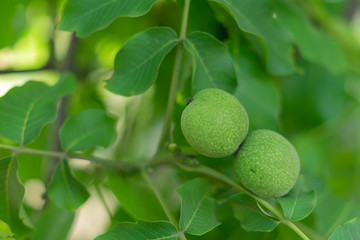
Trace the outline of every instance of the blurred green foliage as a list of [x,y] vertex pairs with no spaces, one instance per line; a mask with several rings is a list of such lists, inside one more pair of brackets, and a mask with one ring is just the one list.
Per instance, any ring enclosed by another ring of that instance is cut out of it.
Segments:
[[[360,1],[350,0],[327,1],[249,0],[191,0],[187,32],[189,37],[185,42],[174,111],[171,141],[185,151],[190,148],[180,130],[180,117],[188,99],[197,91],[199,84],[202,88],[213,87],[195,64],[204,62],[213,68],[222,67],[215,74],[218,78],[215,87],[222,88],[234,94],[244,106],[249,114],[250,129],[272,129],[287,137],[297,150],[301,161],[301,172],[306,188],[315,190],[317,198],[315,210],[299,224],[327,238],[336,228],[338,232],[359,228],[358,220],[342,224],[360,215],[360,22]],[[116,119],[116,136],[110,145],[97,143],[82,154],[118,160],[130,165],[145,163],[155,155],[168,102],[170,82],[176,53],[175,48],[155,66],[154,83],[140,86],[145,93],[128,97],[119,96],[106,89],[104,81],[112,77],[116,54],[132,36],[153,27],[170,27],[180,34],[182,0],[142,1],[148,4],[138,13],[113,16],[96,26],[88,25],[86,31],[78,32],[83,38],[58,30],[57,26],[67,14],[62,14],[74,0],[1,0],[0,9],[0,94],[6,94],[12,88],[33,80],[54,84],[59,75],[70,70],[76,77],[76,93],[67,99],[63,108],[58,102],[58,120],[45,127],[37,121],[30,123],[38,130],[26,140],[26,147],[47,150],[61,151],[58,133],[61,115],[63,120],[88,108],[105,109],[109,117]],[[114,169],[107,171],[94,164],[82,165],[75,160],[68,163],[74,174],[68,173],[74,182],[85,185],[90,194],[90,199],[98,197],[98,207],[102,209],[109,208],[110,216],[105,217],[106,226],[92,229],[79,227],[83,239],[95,237],[105,232],[119,222],[142,220],[168,220],[156,197],[138,173],[119,173]],[[8,221],[8,216],[1,215],[6,207],[0,206],[0,218],[8,224],[16,239],[75,239],[74,230],[80,221],[74,215],[79,213],[56,206],[56,201],[43,192],[41,197],[46,203],[42,209],[34,209],[21,201],[21,190],[18,196],[13,196],[22,209],[15,209],[16,215],[27,216],[25,223]],[[230,204],[220,204],[222,199],[227,199],[235,193],[221,182],[210,180],[215,192],[216,216],[221,225],[201,236],[187,236],[187,239],[278,239],[300,239],[297,235],[281,223],[273,232],[248,232],[243,229],[244,209],[235,208]],[[39,179],[47,188],[55,169],[51,157],[18,153],[19,167],[15,177],[8,178],[18,185],[33,179]],[[181,215],[180,201],[176,192],[177,187],[199,175],[175,169],[158,168],[152,173],[177,219]],[[17,146],[18,137],[10,137],[2,132],[8,131],[13,121],[5,110],[10,106],[0,105],[0,144]],[[233,179],[232,158],[211,159],[199,156],[196,161],[221,171]],[[72,26],[64,18],[60,29],[78,30],[85,22],[78,21]],[[32,107],[21,109],[20,103],[11,109],[10,113],[28,112]],[[29,101],[28,89],[15,97],[23,102]],[[7,161],[12,152],[0,148],[0,158]],[[111,193],[102,196],[94,192],[95,184]],[[43,94],[54,100],[48,93],[49,86],[29,98],[35,98]],[[138,71],[132,76],[146,82],[145,72]],[[139,60],[147,50],[145,46],[137,49]],[[8,177],[4,172],[10,168],[4,165],[0,178]],[[137,64],[125,61],[131,58],[132,51],[124,61],[131,67]],[[193,165],[193,158],[183,159]],[[22,134],[20,124],[16,135]],[[55,116],[45,115],[52,120]],[[251,201],[251,208],[257,204]],[[5,194],[5,186],[0,192]],[[110,202],[108,208],[103,203]]]

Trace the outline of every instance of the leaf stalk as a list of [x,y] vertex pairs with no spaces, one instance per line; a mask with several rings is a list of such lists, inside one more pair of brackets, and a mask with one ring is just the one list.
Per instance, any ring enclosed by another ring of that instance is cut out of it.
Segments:
[[179,40],[180,41],[177,46],[175,59],[173,71],[171,81],[170,91],[169,95],[167,108],[163,126],[159,142],[158,149],[164,148],[164,143],[171,138],[171,127],[172,119],[176,101],[176,96],[178,85],[182,59],[183,55],[183,45],[182,41],[185,39],[186,35],[188,18],[190,6],[190,0],[185,0],[183,10]]

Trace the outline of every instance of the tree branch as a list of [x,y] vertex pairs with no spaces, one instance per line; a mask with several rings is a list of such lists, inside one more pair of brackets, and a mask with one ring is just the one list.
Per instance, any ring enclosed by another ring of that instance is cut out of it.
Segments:
[[4,149],[9,150],[16,153],[21,153],[34,155],[38,155],[52,158],[61,159],[74,159],[85,160],[96,163],[101,164],[116,170],[125,171],[130,171],[133,167],[123,164],[117,161],[93,156],[88,156],[69,154],[65,152],[41,150],[23,147],[12,146],[3,144],[0,144],[0,149]]

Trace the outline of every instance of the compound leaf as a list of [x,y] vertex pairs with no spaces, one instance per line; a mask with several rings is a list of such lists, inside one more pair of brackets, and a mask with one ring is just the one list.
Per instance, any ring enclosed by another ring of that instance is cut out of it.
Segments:
[[84,151],[92,147],[97,146],[101,146],[106,147],[110,144],[116,133],[115,126],[116,123],[115,120],[107,116],[105,110],[99,109],[86,109],[68,119],[64,124],[60,130],[60,137],[63,148],[68,152],[77,151]]
[[145,14],[151,7],[156,0],[69,0],[66,5],[63,12],[62,18],[58,26],[58,30],[76,31],[78,36],[85,37],[93,32],[104,28],[109,25],[112,21],[121,16],[136,17]]
[[146,91],[150,87],[157,77],[158,70],[162,61],[172,48],[177,44],[178,40],[175,32],[171,28],[165,27],[161,27],[157,28],[154,28],[138,34],[129,39],[116,55],[114,66],[114,73],[111,79],[107,83],[106,88],[117,95],[130,96],[140,94]]
[[210,198],[212,191],[211,186],[203,179],[196,179],[186,183],[177,189],[177,191],[181,199],[180,229],[190,234],[195,235],[202,235],[216,227],[220,223],[216,220],[215,213],[215,204],[214,199]]
[[47,124],[53,121],[56,117],[56,106],[58,99],[75,91],[75,81],[73,75],[67,74],[61,78],[57,84],[51,87],[43,83],[31,81],[20,87],[16,87],[8,91],[4,96],[0,98],[0,112],[1,116],[0,121],[0,135],[19,143],[22,145],[27,144],[34,140],[39,134],[42,128]]

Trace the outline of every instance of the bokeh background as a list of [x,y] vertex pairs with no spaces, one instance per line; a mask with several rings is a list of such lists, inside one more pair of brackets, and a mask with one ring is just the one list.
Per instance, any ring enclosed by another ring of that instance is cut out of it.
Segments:
[[[188,32],[197,30],[208,32],[225,43],[234,58],[238,86],[233,93],[244,105],[249,114],[251,130],[264,128],[278,131],[289,139],[298,151],[301,161],[301,173],[306,183],[314,189],[318,197],[316,209],[304,222],[322,235],[329,234],[338,225],[360,214],[360,0],[296,1],[289,7],[299,17],[280,23],[289,29],[288,33],[293,39],[292,60],[296,69],[291,74],[274,74],[269,69],[266,59],[267,53],[259,38],[239,30],[229,14],[222,8],[203,0],[192,0],[190,9]],[[111,78],[115,55],[127,40],[135,34],[154,26],[170,26],[178,31],[182,1],[159,0],[146,15],[136,18],[119,17],[105,29],[96,32],[85,38],[78,38],[72,33],[56,30],[65,1],[57,0],[0,0],[0,97],[14,86],[19,86],[30,80],[34,80],[54,84],[64,71],[71,71],[77,76],[77,94],[66,100],[66,104],[60,106],[66,117],[88,107],[105,107],[111,116],[118,118],[118,137],[110,149],[94,149],[95,154],[114,156],[125,161],[136,162],[149,158],[156,151],[156,140],[159,136],[167,101],[175,51],[165,58],[154,86],[141,95],[130,97],[117,96],[104,89],[104,80]],[[90,168],[89,164],[74,160],[71,164],[78,178],[90,186],[91,197],[80,209],[72,221],[72,214],[62,215],[62,221],[69,222],[67,239],[74,240],[90,239],[104,232],[112,224],[107,211],[120,219],[131,218],[121,207],[112,192],[105,187],[93,188],[94,175],[102,173]],[[52,232],[50,223],[56,219],[57,207],[43,209],[45,187],[47,183],[51,165],[47,159],[38,156],[20,155],[19,175],[26,188],[24,204],[32,219],[38,223],[39,239]],[[192,96],[191,83],[192,60],[190,54],[185,52],[174,120],[174,141],[181,146],[187,145],[178,126],[180,115],[188,97]],[[44,129],[38,139],[28,146],[41,149],[56,149],[54,138],[57,125],[53,124]],[[253,239],[260,239],[258,234],[249,234],[240,229],[227,239],[237,239],[238,234]],[[271,239],[289,239],[288,230],[281,229]],[[214,239],[227,231],[225,226],[209,234],[207,239]],[[109,209],[105,208],[96,192],[103,191]],[[281,18],[275,3],[272,18]],[[214,166],[223,164],[204,159],[204,163]],[[38,217],[41,211],[48,211],[46,217]],[[6,139],[0,138],[0,143],[9,143]],[[167,169],[162,176],[172,175]],[[306,34],[313,34],[309,39]]]

